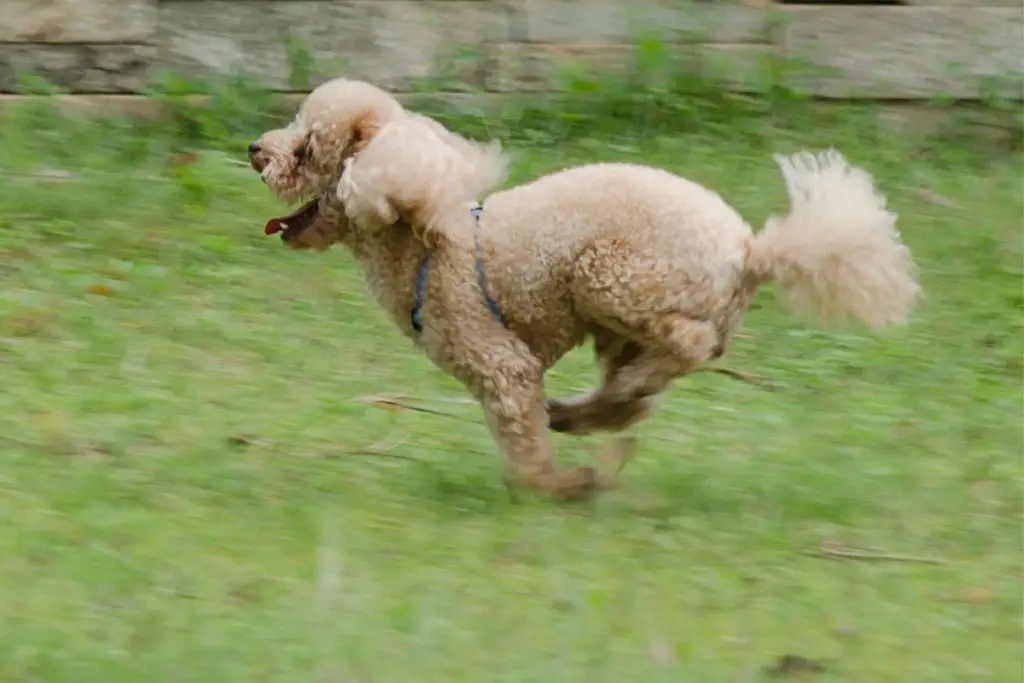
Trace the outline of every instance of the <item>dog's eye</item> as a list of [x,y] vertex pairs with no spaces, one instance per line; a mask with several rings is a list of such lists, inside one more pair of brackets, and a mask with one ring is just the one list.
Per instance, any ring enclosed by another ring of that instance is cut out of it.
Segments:
[[302,162],[306,159],[307,155],[307,145],[303,144],[295,149],[294,152],[295,159],[300,162]]

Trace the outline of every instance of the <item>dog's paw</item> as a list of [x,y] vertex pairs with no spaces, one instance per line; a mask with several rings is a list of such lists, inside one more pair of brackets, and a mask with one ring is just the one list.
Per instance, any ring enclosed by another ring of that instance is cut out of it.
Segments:
[[556,400],[548,400],[546,406],[548,417],[548,427],[553,431],[563,433],[571,433],[577,430],[579,425],[573,410],[564,404]]
[[568,502],[585,500],[590,498],[598,490],[599,476],[597,468],[586,466],[562,469],[556,472],[551,494],[557,499]]

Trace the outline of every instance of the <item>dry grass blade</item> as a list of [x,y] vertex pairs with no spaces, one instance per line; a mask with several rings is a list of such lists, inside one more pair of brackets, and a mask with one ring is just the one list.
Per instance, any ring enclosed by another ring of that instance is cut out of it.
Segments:
[[404,394],[393,398],[399,398],[403,400],[419,403],[434,403],[457,404],[478,406],[478,401],[471,397],[467,396],[416,396]]
[[843,560],[860,561],[882,561],[927,564],[937,565],[946,564],[944,560],[937,558],[896,554],[870,551],[842,546],[832,546],[826,545],[804,553],[812,556]]
[[613,470],[611,474],[602,476],[602,488],[617,488],[619,478],[627,463],[631,460],[637,444],[637,438],[631,435],[618,438],[596,451],[595,458],[599,466],[603,466]]
[[328,455],[327,457],[358,456],[365,456],[378,457],[406,461],[433,467],[433,463],[414,457],[392,452],[397,447],[407,442],[410,438],[409,434],[396,435],[397,429],[393,429],[383,439],[366,446],[347,449],[337,454]]
[[396,453],[355,449],[344,451],[343,455],[367,456],[406,461],[434,468],[434,464],[424,460],[410,456]]
[[457,414],[430,408],[409,404],[394,398],[376,396],[378,397],[361,397],[353,400],[358,402],[371,404],[377,407],[392,410],[404,410],[442,416],[462,421],[471,422],[476,421]]
[[925,201],[946,208],[958,208],[957,203],[933,190],[922,187],[916,190],[915,194]]
[[409,435],[402,435],[396,439],[390,434],[383,439],[373,444],[353,450],[351,454],[383,455],[409,440]]
[[758,377],[738,371],[719,367],[700,367],[691,372],[701,372],[719,374],[750,384],[757,386],[763,386],[763,382]]

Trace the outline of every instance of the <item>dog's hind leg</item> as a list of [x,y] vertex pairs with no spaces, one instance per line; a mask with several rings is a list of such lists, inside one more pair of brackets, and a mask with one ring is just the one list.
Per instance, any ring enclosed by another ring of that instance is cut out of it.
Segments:
[[602,385],[596,389],[573,397],[549,400],[547,404],[549,415],[549,426],[553,431],[576,434],[585,434],[600,430],[609,431],[622,431],[650,416],[656,408],[659,401],[656,395],[616,404],[605,401],[607,385],[615,383],[618,372],[641,356],[643,350],[640,344],[604,328],[594,330],[594,349],[597,363],[601,369],[603,377]]
[[724,351],[724,342],[715,326],[700,314],[704,311],[711,311],[721,295],[700,271],[691,277],[688,261],[677,254],[663,254],[645,243],[633,243],[624,238],[594,242],[578,256],[571,284],[574,307],[577,313],[595,325],[595,350],[604,374],[602,387],[587,396],[549,402],[550,428],[555,431],[582,434],[597,430],[621,430],[647,417],[656,406],[657,397],[675,378],[687,374]]
[[584,434],[599,430],[620,431],[648,417],[657,406],[658,396],[675,378],[686,374],[720,353],[717,331],[709,323],[677,315],[663,316],[656,324],[634,332],[635,339],[619,335],[612,344],[595,337],[595,348],[604,371],[604,381],[600,388],[586,395],[566,400],[549,400],[549,427],[555,431],[576,434]]
[[618,403],[609,402],[602,393],[603,387],[584,396],[567,399],[552,399],[548,401],[549,427],[552,431],[577,435],[583,435],[598,431],[618,432],[623,431],[651,416],[660,404],[660,396],[653,395]]

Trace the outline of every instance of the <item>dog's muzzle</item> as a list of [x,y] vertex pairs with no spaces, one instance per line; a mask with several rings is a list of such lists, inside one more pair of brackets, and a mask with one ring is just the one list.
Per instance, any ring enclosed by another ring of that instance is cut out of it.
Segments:
[[252,142],[248,148],[248,157],[251,165],[254,170],[261,173],[265,167],[266,163],[261,153],[262,151],[261,145],[257,142]]

